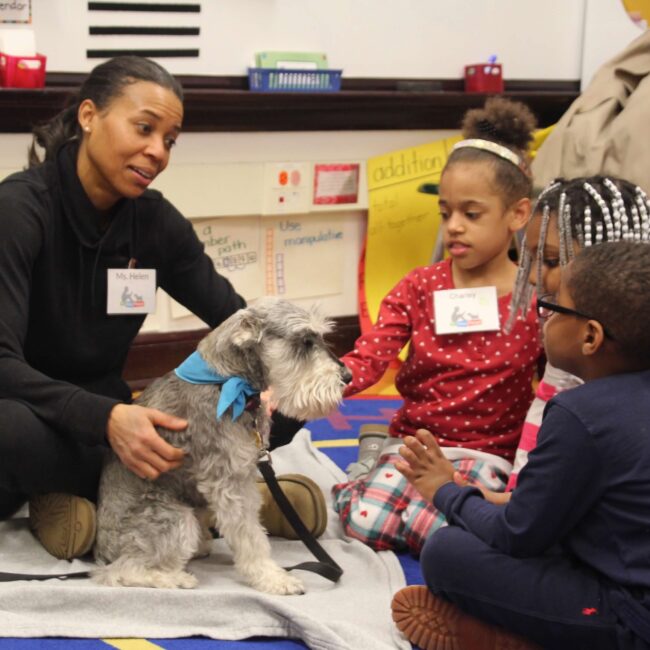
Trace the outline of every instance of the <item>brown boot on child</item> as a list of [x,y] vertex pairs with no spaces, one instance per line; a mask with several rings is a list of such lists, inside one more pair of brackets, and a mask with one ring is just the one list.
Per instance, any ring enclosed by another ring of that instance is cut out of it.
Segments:
[[404,588],[396,593],[391,604],[393,621],[410,642],[423,650],[542,650],[539,646],[497,627],[486,624],[463,612],[453,604],[433,595],[426,586],[416,585]]

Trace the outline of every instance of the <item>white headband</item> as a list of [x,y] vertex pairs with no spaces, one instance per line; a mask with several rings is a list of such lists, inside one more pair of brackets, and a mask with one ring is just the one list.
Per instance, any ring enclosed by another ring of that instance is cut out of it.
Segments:
[[489,140],[479,139],[467,139],[459,142],[454,145],[452,151],[463,148],[473,148],[487,151],[504,159],[516,166],[519,169],[528,177],[530,177],[528,166],[525,160],[507,147]]

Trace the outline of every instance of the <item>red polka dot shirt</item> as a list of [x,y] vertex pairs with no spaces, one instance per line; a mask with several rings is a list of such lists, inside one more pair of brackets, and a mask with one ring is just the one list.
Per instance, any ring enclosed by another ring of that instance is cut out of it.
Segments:
[[[455,446],[484,451],[512,460],[518,443],[526,414],[533,397],[532,380],[542,349],[535,309],[530,309],[525,319],[518,320],[509,335],[499,331],[436,335],[432,292],[454,288],[451,272],[451,259],[410,272],[382,301],[377,322],[371,331],[359,337],[354,350],[341,358],[354,376],[346,391],[347,397],[369,387],[381,379],[389,363],[395,359],[406,343],[410,341],[408,355],[396,377],[396,387],[405,402],[392,419],[389,430],[393,436],[412,435],[420,427],[433,432],[442,446]],[[511,295],[498,298],[501,326],[507,321]]]

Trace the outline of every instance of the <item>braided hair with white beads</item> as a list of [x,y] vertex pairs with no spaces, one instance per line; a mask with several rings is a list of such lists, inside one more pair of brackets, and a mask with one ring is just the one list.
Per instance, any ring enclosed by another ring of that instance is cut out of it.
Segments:
[[530,271],[535,263],[537,275],[536,286],[539,293],[542,287],[542,273],[545,244],[551,215],[557,215],[559,238],[559,266],[565,266],[574,257],[574,241],[581,248],[612,241],[650,242],[650,203],[646,192],[638,186],[622,179],[598,175],[570,180],[558,179],[553,181],[543,189],[537,198],[532,211],[532,218],[541,218],[539,239],[537,243],[537,260],[533,259],[524,237],[522,244],[520,262],[511,304],[511,313],[506,329],[510,328],[520,312],[526,311],[536,287],[529,282]]

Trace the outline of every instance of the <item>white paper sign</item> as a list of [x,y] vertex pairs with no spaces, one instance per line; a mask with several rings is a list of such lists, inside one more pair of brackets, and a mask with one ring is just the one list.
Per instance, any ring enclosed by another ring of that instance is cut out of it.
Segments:
[[[30,29],[17,29],[0,29],[0,52],[5,55],[19,57],[34,57],[36,54],[35,37],[34,31]],[[23,60],[21,64],[27,63]],[[35,62],[40,65],[38,61]]]
[[120,269],[108,269],[107,314],[144,314],[156,312],[156,269]]
[[0,23],[31,23],[31,0],[9,0],[11,1],[0,2]]
[[436,334],[451,334],[481,331],[492,331],[500,329],[497,293],[495,286],[485,287],[444,290],[433,292],[435,319]]
[[342,293],[344,285],[343,271],[345,251],[344,216],[333,214],[320,216],[298,217],[289,217],[281,219],[265,219],[266,268],[265,279],[265,295],[276,295],[291,299],[337,294]]
[[264,201],[262,214],[268,215],[283,214],[295,214],[306,213],[310,210],[311,190],[311,171],[309,163],[293,162],[284,163],[266,163],[264,167]]
[[331,204],[358,203],[359,171],[360,167],[358,163],[353,164],[345,163],[343,164],[317,164],[314,169],[314,204]]
[[221,218],[193,221],[193,225],[199,238],[204,244],[206,253],[213,260],[216,270],[230,280],[238,293],[248,301],[260,297],[263,293],[264,259],[261,244],[260,217]]

